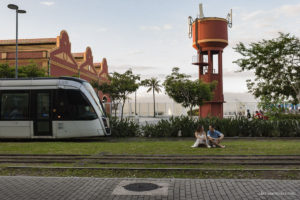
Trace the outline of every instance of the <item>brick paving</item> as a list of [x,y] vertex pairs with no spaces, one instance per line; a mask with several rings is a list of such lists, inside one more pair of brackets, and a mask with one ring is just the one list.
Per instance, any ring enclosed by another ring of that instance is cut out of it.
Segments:
[[[66,200],[128,200],[185,200],[183,199],[192,200],[205,199],[209,200],[220,199],[228,200],[241,199],[300,199],[300,180],[264,180],[242,179],[137,179],[115,178],[88,178],[66,177],[39,177],[17,176],[4,176],[0,178],[0,200],[45,200],[49,199],[53,200],[57,199]],[[120,195],[113,193],[116,187],[122,182],[160,182],[168,186],[167,191],[167,195],[142,195],[142,193],[136,193],[136,195]]]

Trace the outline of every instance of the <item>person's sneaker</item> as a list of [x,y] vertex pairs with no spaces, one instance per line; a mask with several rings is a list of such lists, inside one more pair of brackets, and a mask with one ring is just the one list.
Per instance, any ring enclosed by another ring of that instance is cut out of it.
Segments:
[[217,146],[215,145],[211,146],[214,148]]
[[211,148],[211,146],[207,146],[207,148]]

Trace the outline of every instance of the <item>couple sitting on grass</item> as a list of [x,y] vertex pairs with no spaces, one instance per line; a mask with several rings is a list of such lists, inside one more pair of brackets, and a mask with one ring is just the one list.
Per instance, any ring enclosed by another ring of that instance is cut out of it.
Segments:
[[192,147],[199,147],[200,145],[204,146],[208,148],[215,147],[225,148],[225,145],[221,145],[220,143],[224,137],[224,135],[220,132],[216,130],[215,130],[213,125],[209,125],[209,129],[207,133],[207,136],[206,134],[203,126],[198,126],[198,127],[195,133],[196,141]]

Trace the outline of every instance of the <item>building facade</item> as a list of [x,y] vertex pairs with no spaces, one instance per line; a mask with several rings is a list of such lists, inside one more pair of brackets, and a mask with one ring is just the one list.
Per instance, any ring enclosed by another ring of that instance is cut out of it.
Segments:
[[[18,39],[18,66],[24,66],[34,62],[37,66],[45,69],[48,76],[54,77],[67,76],[72,76],[79,77],[88,81],[88,82],[95,81],[101,83],[108,81],[108,68],[106,59],[104,58],[101,63],[93,63],[93,57],[91,48],[87,47],[84,53],[72,53],[70,40],[67,32],[63,30],[60,35],[55,38],[24,39]],[[16,42],[15,40],[0,40],[0,64],[9,64],[9,66],[15,66],[15,58],[16,54],[15,50]],[[106,94],[99,92],[100,99],[110,102],[110,97]]]

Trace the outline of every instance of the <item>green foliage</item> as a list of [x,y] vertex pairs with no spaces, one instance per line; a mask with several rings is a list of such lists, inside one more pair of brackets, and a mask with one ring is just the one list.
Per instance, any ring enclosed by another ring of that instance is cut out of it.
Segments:
[[153,99],[154,113],[154,117],[156,116],[155,103],[155,92],[157,93],[161,92],[161,85],[159,83],[160,81],[155,78],[152,77],[151,79],[146,79],[141,82],[141,85],[147,87],[148,87],[147,93],[148,92],[153,91]]
[[20,66],[18,72],[19,72],[18,76],[21,77],[45,77],[46,75],[46,70],[37,66],[35,63],[31,63],[31,64],[24,66]]
[[136,81],[140,80],[140,76],[139,75],[135,75],[133,74],[131,69],[130,69],[125,72],[121,74],[122,73],[115,72],[111,74],[108,76],[109,82],[110,83],[103,83],[99,85],[98,83],[93,83],[92,81],[92,86],[96,88],[104,93],[109,94],[110,97],[113,104],[115,108],[115,117],[116,115],[117,106],[120,102],[122,106],[121,115],[121,121],[123,118],[123,111],[126,99],[128,98],[128,95],[134,92],[139,88],[139,83]]
[[[19,66],[18,69],[18,77],[24,77],[22,78],[31,77],[29,78],[36,77],[44,77],[46,76],[46,72],[43,68],[39,68],[35,63],[31,63],[31,64],[24,66]],[[11,67],[7,64],[0,64],[0,78],[14,78],[15,76],[15,67]]]
[[179,68],[173,68],[172,73],[172,74],[167,76],[166,79],[163,84],[165,87],[166,92],[170,98],[171,98],[176,102],[182,104],[183,107],[189,107],[190,109],[190,113],[192,112],[192,108],[198,105],[202,106],[205,101],[210,101],[213,97],[213,91],[216,86],[216,82],[210,83],[205,83],[200,80],[197,80],[193,81],[188,79],[191,77],[185,74],[179,73]]
[[280,112],[282,113],[278,113],[276,117],[276,119],[285,119],[288,120],[286,119],[295,120],[300,120],[300,114],[287,114]]
[[248,91],[262,100],[266,100],[270,102],[285,101],[291,101],[295,104],[300,103],[300,41],[297,37],[286,34],[280,33],[279,37],[271,40],[263,40],[256,43],[251,43],[248,48],[242,43],[236,44],[235,51],[241,54],[242,58],[234,61],[241,69],[241,71],[254,71],[255,75],[255,80],[247,80]]
[[197,109],[193,109],[192,112],[192,114],[190,110],[188,111],[187,112],[188,115],[197,116],[199,116],[199,108],[195,108]]
[[0,78],[14,78],[15,76],[15,68],[11,67],[7,64],[0,64]]
[[265,115],[269,117],[268,118],[272,120],[273,119],[277,119],[279,115],[283,110],[276,105],[280,105],[280,101],[276,100],[275,99],[272,103],[270,100],[270,99],[265,96],[263,96],[262,95],[261,100],[258,105],[261,109],[265,111]]
[[118,107],[117,107],[120,102],[121,99],[119,91],[117,89],[116,82],[111,82],[107,83],[107,82],[101,84],[100,85],[98,81],[93,81],[92,80],[91,85],[99,91],[99,90],[103,92],[105,94],[109,94],[111,101],[112,104],[115,111],[115,118],[116,116],[116,112]]
[[161,119],[158,123],[154,125],[155,124],[146,124],[146,125],[142,127],[143,135],[143,136],[148,137],[169,137],[173,136],[176,131],[174,127],[172,127],[171,122],[170,124],[168,120]]
[[262,96],[262,100],[258,105],[261,109],[265,111],[265,115],[271,120],[291,119],[300,119],[300,114],[285,114],[285,109],[278,106],[278,105],[282,104],[279,101],[275,102],[271,102],[263,97]]
[[130,137],[139,136],[140,134],[139,125],[137,124],[133,121],[128,119],[120,120],[116,118],[111,118],[110,121],[111,129],[113,138],[114,137]]
[[207,131],[210,124],[212,124],[221,132],[227,137],[300,137],[300,120],[281,119],[273,120],[248,120],[247,118],[243,117],[233,119],[233,118],[224,119],[214,118],[207,118],[193,119],[189,117],[185,116],[179,117],[172,117],[168,120],[162,119],[156,124],[147,124],[143,126],[140,126],[129,120],[122,121],[118,120],[112,120],[112,127],[113,135],[116,126],[116,136],[133,136],[156,137],[177,137],[180,130],[182,137],[194,137],[194,133],[198,125],[203,125],[206,131]]

